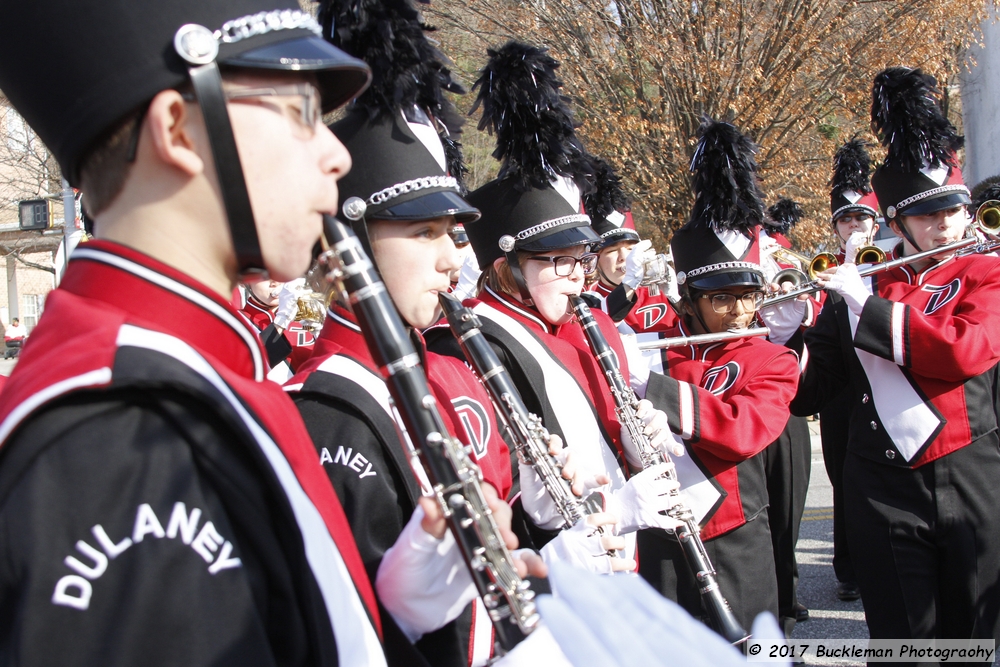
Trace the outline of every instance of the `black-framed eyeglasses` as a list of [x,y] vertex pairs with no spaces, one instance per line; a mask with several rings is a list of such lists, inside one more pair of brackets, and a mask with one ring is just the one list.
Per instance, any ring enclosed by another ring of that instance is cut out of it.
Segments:
[[[254,88],[239,88],[224,90],[224,96],[227,101],[239,101],[272,96],[298,96],[301,100],[299,107],[298,121],[301,125],[311,136],[321,116],[321,103],[319,93],[315,86],[309,83],[296,83]],[[197,101],[193,93],[182,93],[183,98],[188,101]]]
[[735,307],[737,300],[742,303],[744,310],[748,311],[757,310],[761,305],[765,297],[764,291],[751,291],[738,296],[733,294],[727,293],[701,294],[700,298],[709,300],[713,309],[716,313],[723,314],[731,312]]
[[562,277],[566,277],[572,275],[578,262],[582,267],[585,275],[593,273],[596,268],[598,260],[598,255],[594,253],[585,253],[579,258],[572,256],[565,255],[555,256],[531,256],[526,259],[551,262],[554,266],[556,275]]

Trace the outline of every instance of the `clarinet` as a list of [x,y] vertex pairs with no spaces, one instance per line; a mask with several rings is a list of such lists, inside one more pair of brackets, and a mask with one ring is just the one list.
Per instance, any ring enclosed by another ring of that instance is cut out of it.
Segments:
[[482,472],[470,458],[466,447],[449,433],[427,381],[419,356],[389,295],[357,238],[348,228],[331,216],[324,216],[324,228],[332,250],[328,253],[332,279],[344,289],[375,361],[382,370],[394,404],[418,451],[411,454],[420,460],[433,486],[433,490],[493,624],[499,655],[510,650],[537,626],[539,620],[533,600],[535,591],[518,574],[481,489]]
[[[674,532],[681,547],[686,562],[693,573],[713,629],[735,646],[748,640],[749,635],[736,619],[731,607],[719,588],[716,574],[700,536],[700,526],[678,490],[671,494],[679,501],[667,514],[682,524]],[[643,469],[662,463],[670,463],[670,457],[660,449],[653,446],[643,431],[642,423],[636,415],[638,400],[634,392],[624,379],[614,360],[614,352],[603,335],[586,302],[580,296],[571,296],[570,301],[587,339],[592,352],[596,357],[607,379],[616,408],[616,413],[622,428],[626,429],[639,454]],[[676,481],[676,474],[671,467],[668,478]]]
[[538,416],[530,412],[525,405],[509,374],[480,330],[481,323],[478,317],[451,294],[439,293],[439,300],[447,320],[467,359],[486,388],[513,438],[516,452],[520,461],[532,467],[538,474],[564,523],[561,529],[568,529],[587,515],[603,511],[603,504],[597,494],[592,494],[586,499],[580,499],[572,491],[569,480],[562,477],[560,464],[549,454],[547,443],[550,435]]

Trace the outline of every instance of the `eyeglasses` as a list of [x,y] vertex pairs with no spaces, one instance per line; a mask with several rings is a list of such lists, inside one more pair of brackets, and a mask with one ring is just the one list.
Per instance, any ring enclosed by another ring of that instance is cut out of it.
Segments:
[[593,253],[585,253],[579,258],[572,256],[563,255],[559,256],[531,256],[526,259],[541,261],[547,261],[554,264],[556,275],[562,277],[570,276],[575,270],[577,263],[581,265],[586,276],[593,273],[596,268],[598,259],[598,255]]
[[[321,113],[320,95],[315,86],[308,83],[299,83],[256,88],[244,88],[224,90],[224,96],[227,101],[243,101],[255,98],[278,96],[296,96],[300,98],[298,113],[294,115],[301,128],[305,130],[308,137],[312,136],[320,119]],[[181,96],[188,101],[197,101],[193,93],[185,93]]]
[[763,291],[752,291],[738,296],[733,294],[725,293],[703,294],[698,298],[709,299],[712,307],[716,313],[723,314],[731,312],[735,307],[737,300],[742,303],[744,310],[748,311],[757,310],[761,305],[764,299],[765,295]]

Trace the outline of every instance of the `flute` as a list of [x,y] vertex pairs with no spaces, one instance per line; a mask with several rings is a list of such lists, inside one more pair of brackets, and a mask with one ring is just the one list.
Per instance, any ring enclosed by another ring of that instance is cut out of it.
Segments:
[[660,349],[729,341],[752,337],[768,336],[770,332],[769,327],[755,327],[757,328],[735,329],[724,332],[665,338],[657,340],[637,343],[638,349],[645,350]]

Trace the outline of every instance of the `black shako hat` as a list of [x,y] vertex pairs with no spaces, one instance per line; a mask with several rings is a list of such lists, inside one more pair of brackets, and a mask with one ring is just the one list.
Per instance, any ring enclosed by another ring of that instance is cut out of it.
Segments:
[[422,220],[453,214],[460,223],[470,223],[480,219],[479,211],[462,197],[457,179],[447,173],[445,151],[432,121],[420,107],[411,106],[373,120],[360,108],[353,108],[345,118],[331,125],[331,130],[344,144],[353,157],[352,170],[338,182],[340,197],[340,216],[357,229],[362,220]]
[[220,67],[261,72],[305,71],[314,73],[321,93],[323,110],[331,110],[355,96],[369,83],[368,66],[320,39],[320,25],[293,0],[168,0],[152,3],[113,0],[91,3],[62,0],[37,0],[5,4],[0,30],[0,88],[57,158],[68,181],[78,185],[81,161],[103,136],[144,107],[157,93],[190,82],[204,117],[240,273],[256,272],[264,268],[252,210],[227,111]]
[[630,203],[616,170],[605,160],[594,157],[595,177],[595,191],[583,198],[584,207],[591,220],[592,229],[600,236],[600,244],[595,250],[599,251],[620,242],[638,242],[640,237],[634,226],[634,222],[630,212]]
[[340,205],[339,216],[353,228],[371,254],[367,226],[372,220],[415,221],[454,215],[458,223],[470,223],[479,219],[479,211],[463,198],[462,174],[465,170],[457,137],[464,121],[445,96],[443,91],[466,92],[452,77],[445,57],[424,34],[429,30],[409,0],[325,0],[319,14],[325,28],[330,25],[332,42],[370,65],[373,76],[372,84],[353,104],[346,117],[330,127],[352,154],[353,169],[339,181]]
[[699,140],[691,164],[696,199],[688,222],[674,233],[670,243],[680,291],[690,299],[691,291],[704,291],[736,286],[765,286],[766,282],[759,258],[759,228],[765,218],[762,194],[757,183],[756,145],[733,125],[705,118],[699,130]]
[[847,214],[860,213],[869,215],[873,218],[878,217],[878,200],[870,186],[871,160],[865,142],[856,137],[840,146],[835,155],[833,175],[829,183],[831,190],[831,223],[836,223],[837,219]]
[[[368,67],[321,39],[319,24],[293,0],[168,0],[152,3],[112,0],[90,3],[67,0],[38,0],[6,4],[0,28],[0,88],[56,157],[70,184],[78,184],[80,160],[101,136],[163,90],[177,87],[188,81],[192,63],[179,56],[178,47],[205,63],[216,62],[219,66],[262,71],[315,71],[326,112],[356,96],[369,82]],[[181,31],[185,25],[205,27],[204,31],[191,28]]]
[[524,303],[532,304],[517,258],[517,251],[540,252],[582,245],[594,245],[601,239],[590,226],[590,217],[582,212],[581,194],[588,194],[593,190],[594,158],[588,154],[575,134],[576,124],[566,99],[560,92],[562,83],[555,74],[559,63],[547,54],[547,50],[512,41],[499,50],[488,49],[489,60],[472,89],[479,90],[473,112],[482,104],[483,111],[479,129],[487,129],[498,138],[493,156],[502,161],[498,177],[470,194],[468,200],[483,211],[483,218],[467,230],[481,269],[486,270],[497,258],[505,257]]
[[964,139],[941,112],[937,99],[939,93],[935,78],[917,69],[896,67],[884,70],[875,77],[872,92],[872,129],[887,150],[886,159],[872,176],[872,185],[886,220],[896,219],[900,215],[923,215],[971,203],[971,197],[956,161],[956,151],[962,147]]

